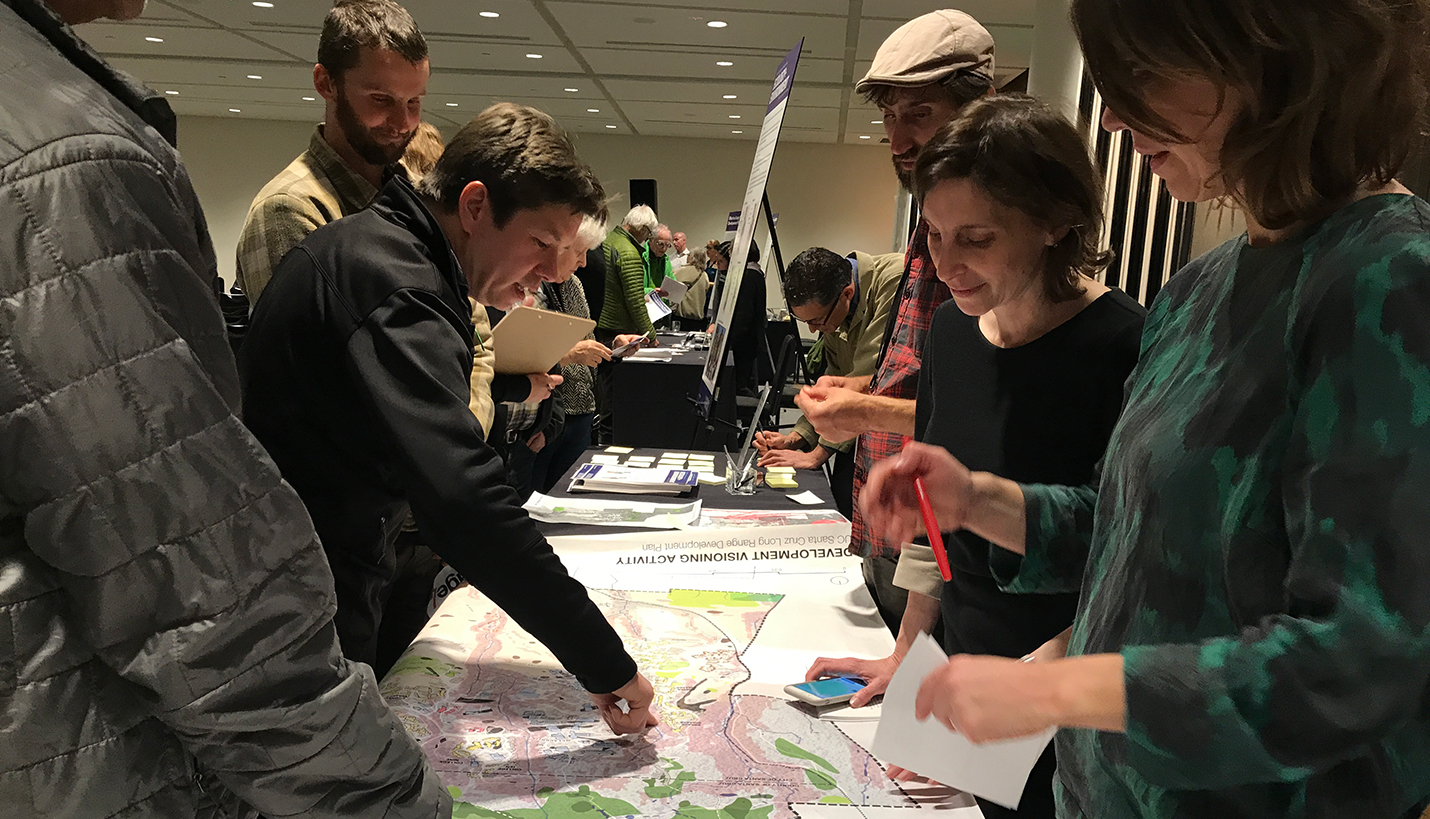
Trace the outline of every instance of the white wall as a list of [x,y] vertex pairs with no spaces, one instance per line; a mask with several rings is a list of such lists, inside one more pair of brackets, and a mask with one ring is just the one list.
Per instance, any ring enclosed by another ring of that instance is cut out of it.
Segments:
[[[818,244],[842,253],[857,249],[881,253],[889,250],[896,185],[886,145],[844,146],[787,142],[778,147],[768,188],[771,204],[780,217],[779,234],[786,263],[801,250]],[[674,229],[686,232],[692,246],[702,246],[707,239],[724,240],[726,214],[740,208],[754,151],[754,142],[593,134],[576,134],[579,153],[594,168],[609,192],[622,194],[613,210],[618,220],[628,207],[628,179],[657,179],[660,218]],[[235,244],[251,199],[266,182],[305,149],[313,127],[304,123],[221,118],[181,117],[179,125],[179,146],[207,216],[224,280],[233,281]],[[770,307],[782,303],[774,275],[767,277]],[[756,238],[763,251],[764,230]]]
[[232,284],[235,274],[235,253],[237,242],[249,205],[262,186],[305,150],[314,126],[306,123],[233,118],[179,117],[178,142],[180,151],[204,210],[217,254],[219,269],[226,283]]

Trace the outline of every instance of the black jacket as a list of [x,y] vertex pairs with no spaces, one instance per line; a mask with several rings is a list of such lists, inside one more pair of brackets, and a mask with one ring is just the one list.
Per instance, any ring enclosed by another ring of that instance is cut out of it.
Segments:
[[451,815],[451,800],[417,746],[383,702],[370,669],[342,659],[332,622],[335,604],[331,575],[303,505],[238,417],[239,384],[215,297],[216,262],[198,200],[173,147],[174,121],[164,100],[106,65],[39,0],[0,0],[0,363],[0,676],[0,815],[65,819],[282,816],[429,819]]
[[393,540],[410,507],[431,548],[547,646],[590,692],[607,693],[631,680],[637,667],[582,585],[570,577],[506,483],[505,470],[468,407],[473,338],[466,284],[457,260],[440,227],[404,178],[390,181],[370,208],[316,230],[282,260],[255,311],[240,360],[246,422],[268,449],[309,510],[332,566],[338,595],[337,629],[346,656],[364,660],[371,658],[385,590],[393,572]]

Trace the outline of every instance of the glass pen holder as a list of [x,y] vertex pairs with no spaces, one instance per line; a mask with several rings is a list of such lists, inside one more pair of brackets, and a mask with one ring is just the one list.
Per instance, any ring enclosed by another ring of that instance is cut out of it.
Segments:
[[733,462],[727,461],[727,468],[725,484],[725,489],[728,494],[740,496],[746,496],[755,494],[759,471],[751,464],[742,469],[736,467]]

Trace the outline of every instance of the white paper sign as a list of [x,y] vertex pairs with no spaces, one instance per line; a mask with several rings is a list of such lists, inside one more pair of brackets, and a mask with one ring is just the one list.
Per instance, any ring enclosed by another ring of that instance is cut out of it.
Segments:
[[932,717],[920,722],[915,716],[915,703],[920,685],[927,676],[943,666],[948,658],[931,637],[923,633],[915,641],[890,682],[883,701],[882,712],[872,749],[874,755],[884,761],[1015,810],[1032,769],[1055,732],[1055,728],[1030,737],[975,745],[962,735],[951,731]]
[[671,314],[672,310],[658,294],[656,290],[652,290],[647,293],[645,297],[645,303],[648,315],[652,324],[657,322]]

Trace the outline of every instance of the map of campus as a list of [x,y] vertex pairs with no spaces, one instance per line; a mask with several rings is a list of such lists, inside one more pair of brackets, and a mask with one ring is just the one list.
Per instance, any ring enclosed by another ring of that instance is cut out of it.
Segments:
[[738,692],[750,674],[741,658],[782,595],[719,591],[590,591],[655,687],[661,725],[640,739],[613,737],[587,696],[547,651],[482,595],[466,588],[453,595],[383,683],[382,694],[426,753],[456,801],[454,819],[677,819],[783,819],[797,815],[800,805],[910,806],[913,802],[886,778],[878,763],[834,724],[821,721],[787,700]]

